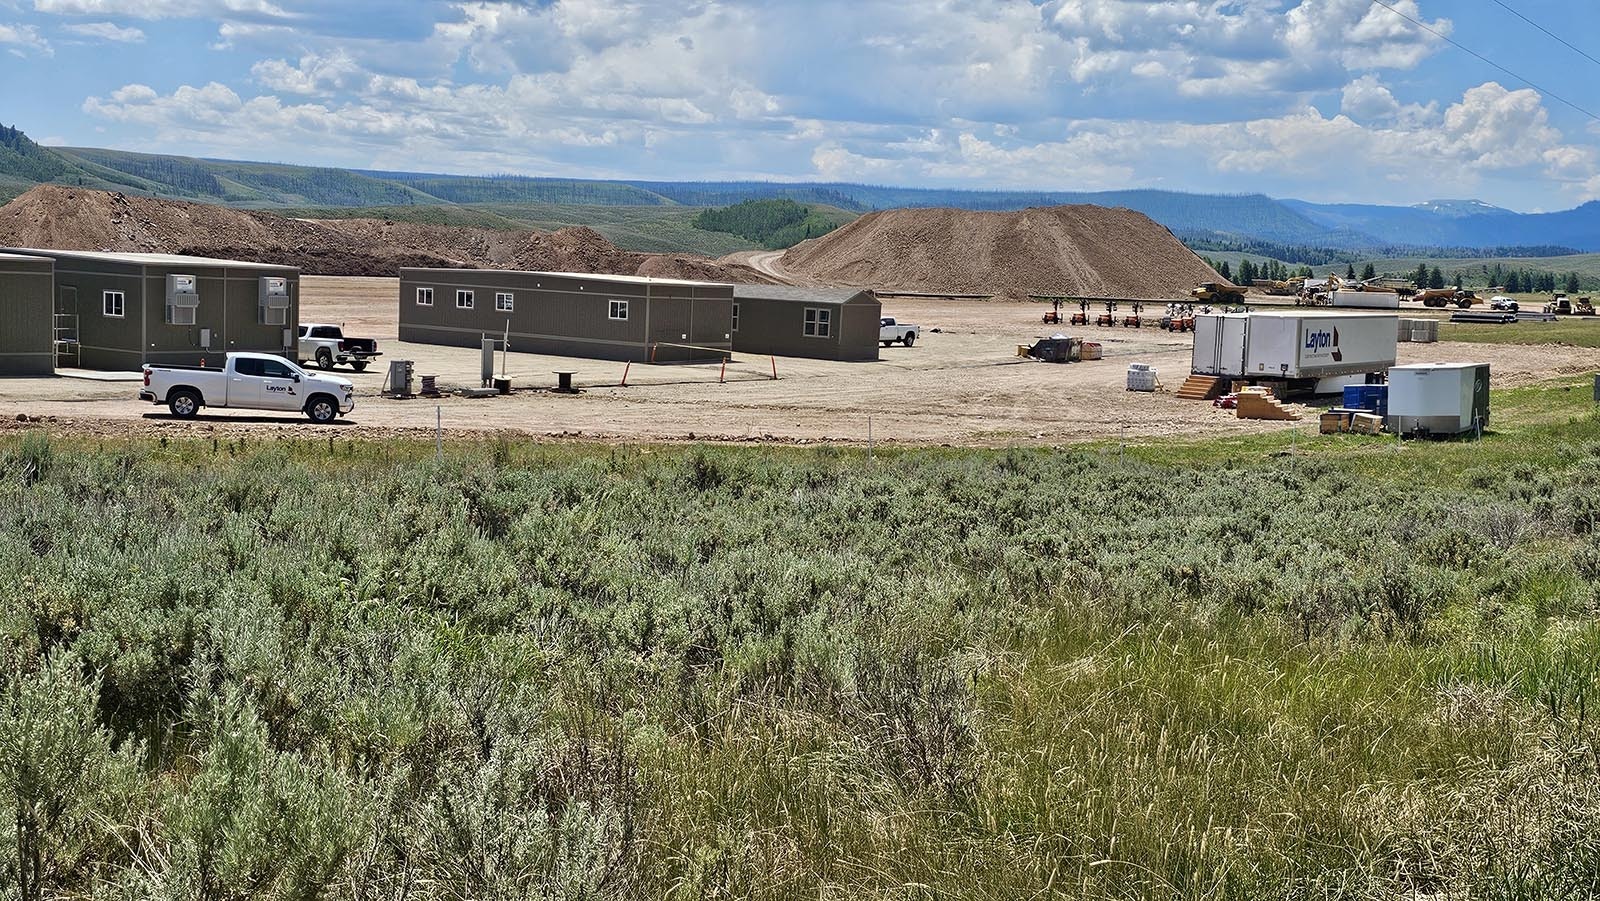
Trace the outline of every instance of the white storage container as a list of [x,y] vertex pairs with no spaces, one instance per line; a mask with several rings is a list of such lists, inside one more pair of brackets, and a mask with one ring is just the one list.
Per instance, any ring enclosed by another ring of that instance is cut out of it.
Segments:
[[1338,308],[1381,309],[1394,310],[1399,309],[1399,295],[1390,291],[1359,291],[1337,290],[1331,294],[1331,306]]
[[1487,425],[1489,414],[1489,365],[1472,363],[1432,363],[1392,367],[1389,371],[1388,407],[1386,424],[1391,431],[1407,434],[1423,431],[1433,434],[1450,435],[1473,431],[1475,427]]

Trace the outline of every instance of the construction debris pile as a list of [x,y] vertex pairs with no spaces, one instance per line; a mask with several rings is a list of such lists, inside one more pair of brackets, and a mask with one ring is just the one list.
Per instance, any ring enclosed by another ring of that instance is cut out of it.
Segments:
[[748,267],[687,255],[646,254],[621,250],[595,230],[583,226],[548,232],[433,225],[373,219],[304,220],[287,218],[263,212],[42,184],[0,208],[0,246],[38,247],[46,249],[170,253],[296,266],[309,275],[393,276],[401,267],[472,267],[684,278],[725,282],[765,283],[771,281]]
[[1144,215],[1127,209],[1073,205],[1027,209],[1017,212],[980,212],[950,209],[898,209],[872,213],[822,237],[803,242],[787,252],[781,260],[782,269],[822,283],[865,286],[902,291],[957,294],[979,293],[1019,298],[1032,294],[1162,299],[1187,296],[1194,283],[1217,281],[1219,275],[1168,231]]

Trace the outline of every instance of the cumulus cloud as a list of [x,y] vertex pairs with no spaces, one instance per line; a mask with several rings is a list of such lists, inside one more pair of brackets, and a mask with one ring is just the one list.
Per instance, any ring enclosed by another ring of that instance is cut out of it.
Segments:
[[36,26],[0,23],[0,47],[17,56],[37,55],[42,56],[53,56],[53,48],[39,33]]
[[110,22],[92,22],[90,23],[75,23],[67,25],[64,30],[79,37],[99,41],[119,43],[143,43],[146,37],[141,29],[133,27],[122,27]]

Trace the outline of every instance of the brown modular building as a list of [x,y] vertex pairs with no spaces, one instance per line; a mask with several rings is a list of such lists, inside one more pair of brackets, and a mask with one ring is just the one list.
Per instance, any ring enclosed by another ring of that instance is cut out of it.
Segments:
[[207,357],[214,364],[223,352],[246,351],[293,355],[299,308],[299,270],[294,267],[161,254],[18,249],[14,252],[53,259],[55,280],[54,338],[58,365],[107,370],[136,370],[144,363],[197,364]]
[[871,291],[852,288],[807,288],[761,285],[739,285],[734,288],[733,349],[740,352],[849,361],[878,361],[881,304]]
[[511,351],[630,361],[677,362],[720,359],[731,349],[732,285],[615,275],[462,269],[405,268],[400,271],[399,334],[401,341],[479,347],[484,337],[502,337],[508,330]]
[[51,375],[54,369],[53,261],[45,257],[0,253],[0,376]]

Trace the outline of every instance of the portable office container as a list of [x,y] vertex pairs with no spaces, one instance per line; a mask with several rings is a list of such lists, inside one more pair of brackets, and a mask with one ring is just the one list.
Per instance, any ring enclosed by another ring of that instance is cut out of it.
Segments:
[[1331,293],[1331,306],[1341,308],[1399,310],[1399,294],[1389,291],[1361,291],[1337,290]]
[[878,361],[881,304],[873,292],[852,288],[803,288],[761,285],[737,285],[733,287],[732,330],[733,349],[739,352],[850,361]]
[[640,362],[705,361],[723,359],[732,349],[733,285],[669,279],[574,273],[464,269],[404,268],[400,271],[399,336],[402,341],[481,348],[483,338],[509,336],[510,351]]
[[[224,352],[241,351],[293,355],[298,317],[299,271],[296,267],[176,255],[21,249],[15,252],[53,259],[58,347],[75,347],[78,366],[106,370],[137,370],[143,363],[188,364],[217,361]],[[275,307],[267,308],[261,298],[271,293]]]
[[1486,426],[1489,420],[1490,364],[1464,363],[1428,363],[1393,367],[1389,371],[1389,397],[1386,424],[1390,430],[1402,434],[1425,433],[1437,435],[1461,434]]
[[27,376],[50,375],[54,370],[55,321],[53,302],[53,260],[38,256],[0,253],[0,376]]

